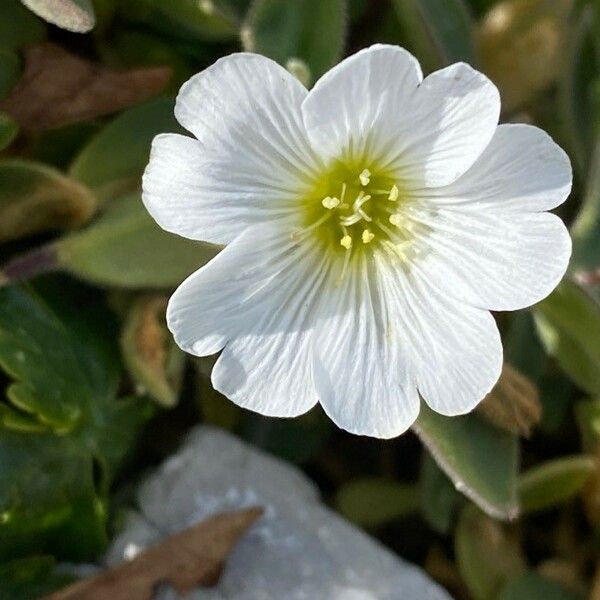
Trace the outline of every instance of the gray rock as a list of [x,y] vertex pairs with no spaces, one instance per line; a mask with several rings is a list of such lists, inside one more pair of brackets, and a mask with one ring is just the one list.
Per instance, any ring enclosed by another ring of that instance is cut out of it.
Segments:
[[[111,565],[121,562],[168,534],[182,529],[219,512],[258,505],[265,507],[265,513],[237,545],[230,557],[218,586],[213,589],[199,589],[187,597],[196,600],[397,600],[447,600],[451,596],[426,576],[422,570],[400,559],[378,543],[322,505],[316,487],[297,469],[254,448],[218,429],[204,426],[195,429],[181,450],[166,462],[140,488],[138,494],[139,511],[129,514],[123,531],[114,541],[106,557],[106,564]],[[163,589],[158,594],[159,600],[173,600],[179,597],[172,589]]]

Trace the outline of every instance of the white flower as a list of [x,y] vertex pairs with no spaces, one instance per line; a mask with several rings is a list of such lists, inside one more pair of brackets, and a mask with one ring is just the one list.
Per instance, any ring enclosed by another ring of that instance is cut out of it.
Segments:
[[572,244],[562,220],[546,212],[563,202],[571,189],[569,158],[543,131],[528,125],[498,125],[500,102],[497,89],[486,77],[465,64],[454,64],[423,79],[417,59],[399,47],[376,45],[351,56],[322,77],[310,92],[279,65],[259,55],[237,54],[224,58],[183,85],[176,102],[175,117],[195,138],[172,134],[157,136],[143,183],[145,207],[164,229],[189,238],[227,245],[218,256],[183,282],[170,300],[166,318],[179,346],[199,357],[222,351],[212,373],[213,386],[239,405],[267,415],[292,417],[306,412],[319,401],[331,419],[347,431],[381,437],[397,436],[418,418],[420,398],[441,415],[459,415],[472,410],[498,380],[502,362],[501,340],[491,310],[514,310],[540,301],[556,286],[566,269]]

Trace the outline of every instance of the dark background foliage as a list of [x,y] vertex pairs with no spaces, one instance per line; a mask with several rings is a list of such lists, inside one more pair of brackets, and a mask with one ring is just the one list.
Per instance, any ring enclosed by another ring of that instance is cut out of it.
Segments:
[[[328,503],[406,558],[422,566],[457,597],[477,599],[600,598],[600,143],[600,5],[591,0],[62,0],[3,0],[0,6],[0,265],[0,524],[0,599],[36,598],[65,584],[69,578],[54,569],[59,561],[92,562],[102,554],[142,474],[176,449],[187,429],[200,422],[218,425],[304,469],[319,485]],[[178,129],[172,116],[174,96],[182,82],[221,56],[243,49],[263,53],[287,67],[308,86],[344,56],[378,41],[408,46],[428,72],[462,59],[487,73],[501,89],[504,121],[529,122],[545,128],[570,153],[575,177],[573,195],[559,211],[571,228],[575,251],[567,278],[549,298],[528,310],[496,315],[504,340],[506,365],[500,382],[475,413],[451,420],[424,409],[412,432],[390,442],[356,437],[336,429],[317,408],[297,420],[266,419],[238,408],[210,388],[211,359],[191,360],[174,347],[163,321],[168,294],[185,276],[212,257],[217,249],[163,233],[145,212],[139,198],[140,179],[154,134]]]

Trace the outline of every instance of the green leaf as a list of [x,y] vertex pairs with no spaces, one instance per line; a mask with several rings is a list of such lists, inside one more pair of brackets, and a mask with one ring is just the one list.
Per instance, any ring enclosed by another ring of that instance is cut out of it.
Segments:
[[434,0],[393,0],[394,7],[405,37],[408,41],[411,48],[421,63],[426,71],[432,71],[458,61],[466,61],[473,65],[477,64],[473,40],[473,26],[471,16],[467,7],[463,0],[448,0],[441,2]]
[[454,540],[456,560],[461,576],[474,600],[493,600],[507,582],[519,576],[526,570],[526,560],[514,531],[491,519],[472,506],[468,506],[461,514],[456,531]]
[[196,242],[168,233],[161,229],[147,212],[137,193],[113,202],[95,222],[83,230],[65,237],[54,244],[58,266],[87,281],[98,284],[128,288],[173,288],[194,271],[214,257],[220,248],[211,244]]
[[594,13],[591,4],[585,4],[577,16],[575,24],[570,26],[569,35],[563,50],[566,65],[559,80],[558,92],[558,105],[559,115],[563,121],[565,138],[576,169],[581,179],[585,181],[593,144],[595,129],[594,125],[598,125],[598,110],[593,101],[593,89],[592,82],[597,82],[600,69],[600,54],[597,49],[600,44],[594,30]]
[[440,533],[448,533],[450,529],[459,498],[458,494],[451,481],[437,465],[428,453],[424,453],[422,463],[420,482],[421,511],[425,519],[434,530]]
[[546,462],[529,470],[519,477],[519,495],[522,513],[530,513],[554,507],[570,499],[581,491],[585,483],[595,471],[595,463],[592,457],[586,456],[568,456]]
[[412,514],[418,511],[419,505],[419,488],[413,484],[400,483],[393,480],[375,477],[354,480],[345,484],[338,490],[335,501],[336,509],[351,521],[363,527],[377,527],[392,521]]
[[26,558],[13,560],[0,566],[0,598],[8,600],[32,600],[42,597],[70,584],[74,578],[69,575],[55,572],[56,560],[50,556],[33,556]]
[[237,15],[228,2],[221,0],[170,0],[166,2],[162,0],[130,0],[123,4],[121,10],[125,17],[133,21],[146,25],[155,30],[179,39],[215,41],[223,41],[235,39],[238,33]]
[[24,7],[19,0],[2,0],[0,11],[0,48],[11,50],[17,50],[28,44],[40,43],[46,39],[46,25]]
[[517,489],[518,443],[516,436],[498,429],[472,414],[456,417],[444,417],[433,411],[422,402],[419,418],[413,428],[443,471],[450,477],[456,488],[479,506],[484,511],[495,518],[512,519],[518,514]]
[[337,63],[342,57],[347,29],[347,9],[345,0],[254,0],[242,30],[242,42],[246,51],[257,52],[273,59],[287,67],[289,61],[299,60],[307,65],[313,82],[321,75]]
[[66,177],[56,170],[39,163],[17,160],[0,161],[0,242],[16,239],[43,231],[77,227],[89,220],[96,208],[95,199],[85,187]]
[[0,366],[13,381],[7,389],[5,408],[40,426],[39,433],[30,433],[4,419],[0,430],[0,560],[26,555],[31,552],[52,554],[67,560],[89,560],[102,550],[106,542],[107,498],[108,489],[116,470],[134,441],[138,428],[148,417],[149,404],[137,399],[116,399],[120,375],[114,320],[98,301],[96,293],[82,294],[65,282],[46,282],[39,285],[37,292],[14,287],[0,289]]
[[8,147],[16,137],[18,133],[18,123],[8,115],[0,112],[0,151],[1,151]]
[[498,600],[583,600],[583,596],[575,592],[564,587],[560,584],[532,572],[527,572],[519,577],[511,581],[505,586],[497,597]]
[[594,270],[600,268],[600,133],[596,138],[591,158],[584,195],[579,213],[571,229],[573,244],[573,255],[571,259],[571,267],[577,269],[587,269]]
[[40,17],[50,23],[72,32],[85,33],[93,29],[95,22],[95,15],[93,6],[90,0],[21,0],[23,4]]
[[10,49],[0,47],[0,100],[8,96],[21,75],[21,62],[16,52]]
[[547,352],[554,357],[562,368],[573,380],[580,387],[593,395],[600,395],[600,321],[600,305],[580,287],[571,281],[564,280],[551,295],[534,307],[535,321],[540,338]]
[[132,188],[140,185],[139,180],[148,161],[152,139],[159,133],[179,130],[173,115],[173,101],[165,98],[158,98],[125,111],[113,120],[88,142],[76,158],[70,168],[70,176],[101,193],[108,188],[111,191],[128,187]]
[[143,296],[135,301],[128,311],[121,336],[121,347],[125,364],[133,380],[140,389],[161,405],[165,407],[172,407],[177,403],[183,374],[184,356],[175,343],[166,326],[165,315],[168,297],[163,296]]

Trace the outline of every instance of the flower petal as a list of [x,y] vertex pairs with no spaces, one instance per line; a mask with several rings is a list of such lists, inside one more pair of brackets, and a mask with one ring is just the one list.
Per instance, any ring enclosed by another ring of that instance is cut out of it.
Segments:
[[431,197],[433,201],[442,205],[455,204],[471,204],[480,210],[524,211],[536,212],[552,209],[564,202],[572,188],[572,171],[568,156],[546,133],[537,127],[521,124],[505,124],[498,126],[489,145],[471,168],[460,178],[449,186],[423,191],[422,195]]
[[308,91],[290,74],[272,60],[260,56],[241,53],[222,58],[209,68],[193,77],[183,85],[177,99],[175,114],[180,123],[197,137],[197,141],[180,136],[159,136],[154,143],[150,161],[143,180],[143,199],[148,210],[164,229],[190,238],[226,244],[250,224],[290,213],[298,195],[307,189],[319,163],[309,144],[302,121],[300,106]]
[[515,310],[529,306],[546,297],[558,284],[567,268],[571,252],[571,241],[564,223],[555,215],[548,213],[527,213],[481,210],[476,206],[465,205],[439,209],[434,217],[423,219],[431,229],[428,234],[423,234],[422,243],[426,249],[421,268],[435,285],[447,293],[474,306],[491,310]]
[[213,369],[213,386],[241,406],[272,416],[292,416],[304,413],[314,405],[317,399],[312,383],[310,353],[311,320],[314,312],[310,307],[318,296],[323,255],[308,244],[296,245],[285,230],[267,225],[258,225],[249,228],[229,245],[212,261],[187,279],[177,290],[169,302],[167,320],[178,344],[186,351],[199,356],[211,354],[225,348]]
[[362,261],[360,265],[352,265],[343,281],[337,284],[335,272],[330,275],[329,293],[323,302],[315,336],[313,374],[316,388],[324,410],[338,426],[353,433],[383,438],[388,438],[400,435],[416,420],[419,410],[419,400],[402,343],[402,333],[394,327],[394,316],[386,302],[376,270],[370,270],[366,259],[356,258]]
[[398,335],[403,337],[410,350],[410,368],[416,377],[419,393],[432,409],[444,415],[453,416],[469,412],[483,399],[499,378],[502,365],[502,348],[500,336],[494,320],[489,312],[458,303],[450,297],[438,292],[415,266],[408,272],[399,272],[390,264],[386,283],[388,302],[395,307],[394,321]]
[[302,105],[304,120],[314,146],[326,159],[337,159],[343,153],[361,158],[366,149],[379,155],[388,141],[388,128],[390,124],[395,125],[397,116],[409,102],[412,95],[422,80],[422,73],[418,61],[407,51],[397,46],[374,45],[345,59],[318,80]]
[[268,286],[269,294],[264,300],[261,310],[245,328],[226,344],[213,370],[212,381],[215,388],[240,406],[268,416],[291,417],[305,413],[316,404],[317,399],[312,376],[311,354],[314,314],[314,307],[318,302],[323,278],[318,257],[306,258],[306,263],[287,270]]
[[497,126],[500,109],[499,93],[493,83],[482,74],[461,62],[433,73],[420,83],[421,73],[415,59],[405,51],[396,47],[377,45],[358,53],[342,62],[319,80],[302,105],[304,120],[314,147],[326,158],[334,158],[341,147],[348,155],[373,162],[383,169],[393,170],[406,188],[435,187],[449,184],[466,172],[489,143]]

